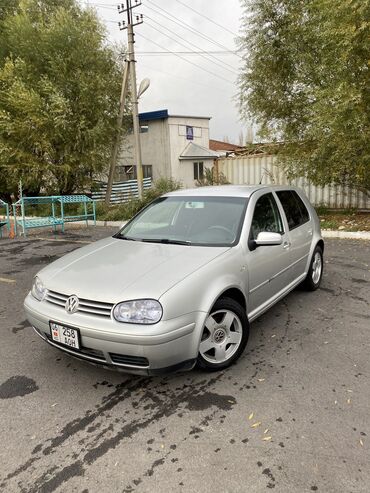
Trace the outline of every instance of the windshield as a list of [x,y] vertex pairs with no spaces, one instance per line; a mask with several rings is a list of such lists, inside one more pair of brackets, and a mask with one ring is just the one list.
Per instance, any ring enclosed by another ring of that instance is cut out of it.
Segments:
[[208,196],[204,197],[176,196],[158,198],[140,213],[121,230],[115,237],[128,240],[191,245],[224,246],[231,246],[238,241],[247,203],[247,199],[243,197],[228,197]]

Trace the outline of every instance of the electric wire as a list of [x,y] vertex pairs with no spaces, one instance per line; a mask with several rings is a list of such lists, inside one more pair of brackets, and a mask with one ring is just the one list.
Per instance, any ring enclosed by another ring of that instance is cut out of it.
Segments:
[[141,33],[140,34],[136,33],[136,35],[138,35],[149,42],[153,43],[154,44],[160,48],[169,52],[175,55],[179,58],[192,65],[210,74],[211,75],[216,77],[230,84],[234,85],[235,84],[231,81],[221,76],[220,75],[210,71],[195,63],[188,60],[184,57],[169,50],[166,50],[166,48],[158,43],[152,40],[145,36]]
[[[229,48],[216,41],[209,37],[201,33],[196,30],[191,26],[183,21],[182,21],[172,14],[166,10],[160,7],[154,2],[151,0],[145,0],[156,7],[156,9],[154,9],[148,5],[145,5],[145,7],[162,16],[174,23],[200,37],[204,39],[225,50],[232,52]],[[236,54],[236,56],[242,57]],[[166,12],[164,13],[161,12]]]
[[[217,65],[223,69],[229,71],[234,75],[238,75],[233,66],[229,64],[218,59],[212,55],[206,55],[200,53],[200,56],[207,61]],[[178,40],[178,39],[171,36],[162,31],[148,21],[146,21],[146,25],[149,25],[153,29],[163,35],[174,41],[184,48],[189,48],[185,44]],[[187,45],[192,46],[198,49],[198,46],[190,42],[179,36],[177,36],[181,39],[185,41]],[[176,33],[164,26],[163,27],[170,32],[176,35]]]
[[209,17],[206,16],[200,12],[186,4],[180,0],[176,0],[176,2],[182,5],[188,9],[202,17],[215,25],[219,27],[225,31],[233,35],[234,36],[236,36],[236,34],[224,26],[220,24],[213,19]]

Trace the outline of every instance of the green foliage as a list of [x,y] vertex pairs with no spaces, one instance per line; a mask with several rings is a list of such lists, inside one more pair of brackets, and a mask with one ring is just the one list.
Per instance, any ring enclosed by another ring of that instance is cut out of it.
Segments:
[[245,65],[239,80],[241,109],[244,116],[252,117],[259,126],[262,139],[284,140],[279,157],[290,178],[304,176],[319,186],[331,183],[352,185],[370,191],[370,145],[369,141],[370,99],[369,68],[370,0],[308,0],[304,1],[288,0],[244,0],[245,10],[243,29],[245,33],[239,42],[245,51]]
[[217,172],[216,167],[211,167],[213,168],[204,168],[204,175],[202,179],[198,179],[196,184],[200,187],[204,186],[221,185],[229,184],[230,183],[222,172]]
[[17,182],[22,179],[24,190],[29,195],[37,193],[42,189],[49,193],[69,193],[90,187],[93,178],[105,168],[109,160],[120,92],[120,67],[114,50],[107,46],[104,29],[92,9],[82,9],[76,0],[7,0],[2,2],[0,11],[0,194],[8,196],[12,193],[17,194]]
[[99,202],[96,207],[97,219],[112,221],[122,221],[130,219],[132,217],[151,202],[160,196],[166,193],[180,189],[182,185],[179,181],[172,179],[161,178],[154,182],[152,187],[144,192],[142,200],[137,199],[133,199],[127,202],[117,205],[107,207],[104,202]]

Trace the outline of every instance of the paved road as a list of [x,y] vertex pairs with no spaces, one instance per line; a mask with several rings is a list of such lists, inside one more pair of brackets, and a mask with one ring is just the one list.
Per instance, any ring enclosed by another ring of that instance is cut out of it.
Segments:
[[97,228],[57,237],[66,241],[57,241],[43,233],[43,239],[17,240],[0,240],[0,321],[1,339],[0,378],[0,490],[7,492],[162,492],[261,492],[271,490],[284,492],[368,492],[370,488],[370,332],[369,315],[370,243],[350,240],[331,240],[326,242],[326,268],[322,289],[314,293],[295,291],[252,325],[250,344],[237,365],[221,373],[207,374],[197,371],[157,378],[136,377],[100,369],[74,359],[46,345],[32,331],[25,319],[22,303],[34,275],[43,265],[82,245],[74,241],[89,241],[92,231],[95,238],[108,235],[110,230]]

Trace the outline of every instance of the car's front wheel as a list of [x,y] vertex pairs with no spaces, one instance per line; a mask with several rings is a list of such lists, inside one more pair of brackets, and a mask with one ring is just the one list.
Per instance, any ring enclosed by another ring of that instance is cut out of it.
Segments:
[[235,300],[228,298],[220,298],[213,307],[205,322],[199,348],[199,352],[197,361],[200,368],[210,371],[214,371],[223,369],[229,366],[237,360],[242,353],[247,343],[249,334],[249,325],[247,316],[245,310]]

